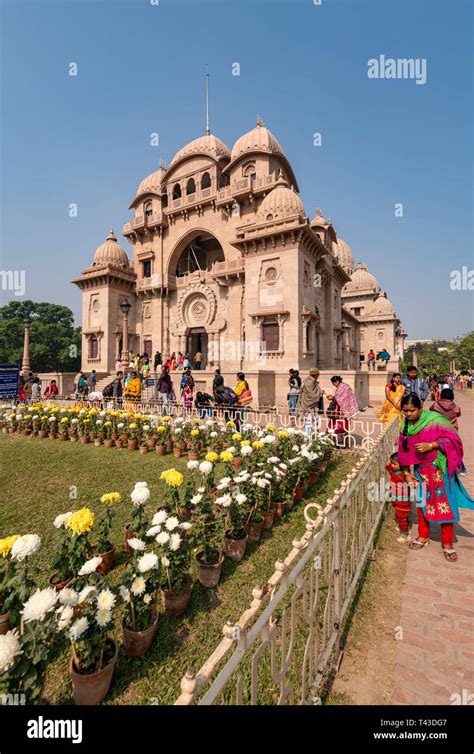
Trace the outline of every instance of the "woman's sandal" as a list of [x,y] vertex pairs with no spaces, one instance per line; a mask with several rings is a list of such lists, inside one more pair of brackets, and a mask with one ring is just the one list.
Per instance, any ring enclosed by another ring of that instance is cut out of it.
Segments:
[[453,549],[442,548],[445,559],[449,562],[453,562],[457,561],[458,557],[458,556],[455,550]]
[[427,540],[424,542],[422,542],[418,540],[414,540],[408,544],[409,549],[412,550],[421,550],[424,546],[429,545],[430,541],[431,540]]

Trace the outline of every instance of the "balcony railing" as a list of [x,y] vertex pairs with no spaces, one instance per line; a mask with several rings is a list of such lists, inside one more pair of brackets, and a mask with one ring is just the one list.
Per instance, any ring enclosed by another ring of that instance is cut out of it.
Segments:
[[159,274],[154,274],[149,277],[137,280],[136,287],[137,291],[144,290],[168,288],[171,289],[176,289],[176,280],[175,276],[165,275],[162,278]]
[[125,236],[147,227],[150,228],[163,224],[165,217],[161,211],[150,215],[137,215],[136,217],[132,218],[130,222],[123,225],[122,234]]

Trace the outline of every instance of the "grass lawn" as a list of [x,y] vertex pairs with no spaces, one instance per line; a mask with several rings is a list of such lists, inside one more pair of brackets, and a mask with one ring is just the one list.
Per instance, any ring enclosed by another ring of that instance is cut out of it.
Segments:
[[[107,578],[112,587],[119,585],[121,574],[128,557],[123,551],[123,527],[130,519],[132,503],[129,496],[136,481],[147,481],[152,494],[147,509],[151,515],[162,502],[164,484],[158,480],[162,470],[173,466],[187,474],[186,457],[177,460],[169,455],[160,457],[153,451],[142,457],[138,452],[54,441],[0,434],[0,535],[38,533],[42,539],[42,546],[33,562],[41,568],[40,586],[46,586],[51,572],[51,552],[56,532],[52,523],[57,514],[86,505],[98,512],[101,506],[99,499],[104,492],[120,491],[125,499],[117,508],[111,539],[117,546],[115,566]],[[197,671],[222,638],[222,628],[226,620],[237,620],[242,611],[250,605],[253,586],[266,582],[273,572],[275,561],[286,556],[295,537],[300,537],[305,531],[304,504],[311,501],[325,502],[352,468],[353,455],[339,455],[330,464],[327,471],[306,494],[302,502],[294,506],[258,544],[249,543],[244,561],[237,563],[225,560],[220,583],[216,589],[205,589],[196,583],[189,607],[183,616],[177,619],[161,614],[155,639],[151,649],[144,658],[131,659],[120,653],[106,704],[171,704],[179,694],[181,678],[187,670]],[[67,669],[68,657],[64,653],[50,666],[44,692],[49,702],[56,704],[73,704],[71,685]],[[116,628],[116,637],[121,643],[121,629]]]

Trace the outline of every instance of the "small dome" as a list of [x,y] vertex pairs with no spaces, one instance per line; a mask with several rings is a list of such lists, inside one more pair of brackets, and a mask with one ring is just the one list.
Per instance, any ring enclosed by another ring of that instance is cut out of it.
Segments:
[[331,220],[326,218],[323,214],[320,208],[317,208],[315,215],[309,224],[312,226],[326,228],[332,225]]
[[366,314],[370,316],[379,315],[394,315],[394,311],[393,307],[391,303],[388,299],[385,292],[380,292],[376,300],[370,304],[367,308]]
[[297,214],[305,217],[305,210],[303,202],[295,191],[289,188],[287,183],[281,174],[274,187],[264,199],[261,204],[258,213],[259,220],[262,222],[266,221],[277,220]]
[[166,170],[160,166],[160,168],[147,176],[142,180],[138,187],[136,194],[137,197],[146,193],[161,193],[161,186],[164,180],[166,174]]
[[265,127],[263,123],[259,120],[256,127],[239,138],[235,143],[231,151],[231,162],[246,153],[257,152],[262,152],[284,156],[284,152],[275,136]]
[[352,275],[354,268],[354,261],[352,252],[350,248],[346,242],[340,237],[337,237],[337,243],[336,254],[338,258],[339,263],[348,274]]
[[229,158],[230,152],[227,146],[218,138],[215,135],[207,134],[192,141],[176,153],[169,167],[174,165],[178,162],[186,158],[199,154],[207,155],[217,160],[224,157]]
[[359,261],[357,266],[351,276],[351,280],[344,286],[344,292],[352,291],[369,290],[375,293],[380,291],[380,285],[374,276],[369,272],[365,263],[363,264]]
[[92,266],[103,266],[107,264],[110,264],[116,267],[129,268],[129,260],[125,250],[117,241],[112,228],[106,240],[106,241],[97,248],[94,255]]

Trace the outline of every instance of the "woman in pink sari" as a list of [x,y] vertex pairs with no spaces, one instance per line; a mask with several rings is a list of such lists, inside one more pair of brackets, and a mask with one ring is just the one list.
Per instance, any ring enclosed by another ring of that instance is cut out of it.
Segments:
[[[402,399],[401,406],[404,418],[398,445],[398,458],[408,484],[417,486],[418,538],[410,543],[409,548],[417,551],[430,543],[430,524],[440,525],[444,557],[450,562],[456,561],[458,556],[453,547],[454,523],[459,521],[459,507],[474,508],[474,503],[460,481],[459,472],[462,466],[463,452],[462,441],[450,421],[437,412],[423,411],[420,399],[412,393]],[[409,470],[412,465],[414,471]]]
[[334,395],[327,395],[330,403],[327,413],[328,419],[328,431],[334,432],[336,437],[336,447],[348,448],[348,444],[349,420],[355,416],[359,411],[359,409],[355,395],[350,386],[344,383],[340,376],[333,376],[330,381],[336,388]]

